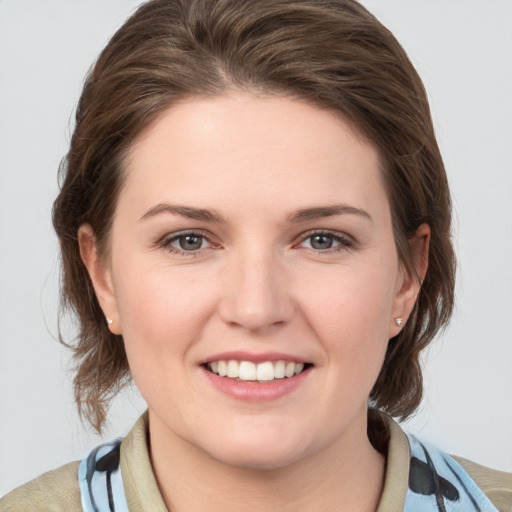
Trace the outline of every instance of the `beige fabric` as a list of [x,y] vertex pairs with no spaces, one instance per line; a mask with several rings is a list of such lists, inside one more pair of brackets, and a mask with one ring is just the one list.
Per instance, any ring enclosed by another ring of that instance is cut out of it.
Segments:
[[148,449],[147,412],[137,422],[129,434],[123,441],[121,448],[121,469],[127,502],[130,512],[142,512],[146,511],[157,512],[167,512],[167,509],[160,494],[151,465]]
[[78,470],[79,462],[72,462],[52,471],[48,472],[7,494],[4,498],[0,499],[0,512],[62,512],[66,511],[73,512],[82,512],[80,496],[78,485]]
[[452,456],[463,468],[499,510],[501,512],[512,512],[512,473],[495,470],[478,464],[457,456]]
[[[77,476],[79,462],[74,462],[49,472],[16,489],[0,500],[0,512],[82,512]],[[130,512],[168,512],[159,491],[151,465],[148,449],[147,426],[147,415],[145,414],[136,423],[121,445],[121,468],[127,501]],[[387,418],[390,434],[385,479],[381,501],[376,512],[398,512],[403,510],[407,490],[410,454],[407,438],[403,431],[391,418]],[[512,512],[512,474],[493,470],[457,457],[455,458],[489,497],[501,512]]]
[[403,431],[396,422],[389,417],[387,417],[390,436],[386,465],[386,474],[380,503],[377,512],[391,512],[402,511],[405,504],[405,499],[408,487],[408,480],[410,456],[410,449],[407,437]]

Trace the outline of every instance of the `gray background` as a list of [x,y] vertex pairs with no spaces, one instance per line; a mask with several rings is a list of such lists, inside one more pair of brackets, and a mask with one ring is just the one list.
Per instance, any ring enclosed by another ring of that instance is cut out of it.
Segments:
[[[456,219],[456,245],[459,258],[458,305],[452,325],[426,354],[426,398],[418,414],[406,427],[445,449],[499,469],[512,470],[512,184],[512,1],[506,0],[367,0],[362,2],[390,28],[405,47],[424,80],[430,96],[437,131],[452,186]],[[69,353],[56,341],[59,279],[57,243],[50,224],[51,205],[57,191],[56,170],[68,144],[74,109],[85,72],[112,33],[139,2],[131,0],[0,0],[0,433],[0,495],[44,471],[81,457],[100,439],[80,423],[72,403]],[[105,439],[124,434],[145,405],[133,389],[116,400]]]

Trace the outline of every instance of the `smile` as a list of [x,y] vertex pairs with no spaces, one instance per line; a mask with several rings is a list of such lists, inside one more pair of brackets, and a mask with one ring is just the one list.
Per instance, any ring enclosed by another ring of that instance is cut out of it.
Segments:
[[206,366],[207,370],[221,377],[242,381],[270,382],[279,379],[290,378],[303,372],[310,365],[302,363],[279,361],[268,361],[257,363],[251,361],[225,360],[220,360],[207,363]]

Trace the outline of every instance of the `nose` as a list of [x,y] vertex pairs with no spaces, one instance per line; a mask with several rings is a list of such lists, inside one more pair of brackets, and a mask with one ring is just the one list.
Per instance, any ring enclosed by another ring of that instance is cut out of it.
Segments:
[[219,308],[220,314],[223,321],[233,326],[241,327],[253,332],[263,332],[280,325],[284,325],[291,319],[294,310],[284,266],[270,251],[254,250],[247,251],[243,254],[233,255],[228,265],[223,271],[223,292]]

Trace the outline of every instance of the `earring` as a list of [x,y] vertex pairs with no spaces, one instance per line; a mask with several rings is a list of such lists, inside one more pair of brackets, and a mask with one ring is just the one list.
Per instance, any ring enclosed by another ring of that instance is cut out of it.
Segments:
[[108,325],[112,325],[113,324],[113,320],[107,317],[106,316],[106,320]]
[[395,318],[395,321],[396,325],[400,327],[403,323],[403,319],[402,317],[399,317]]

